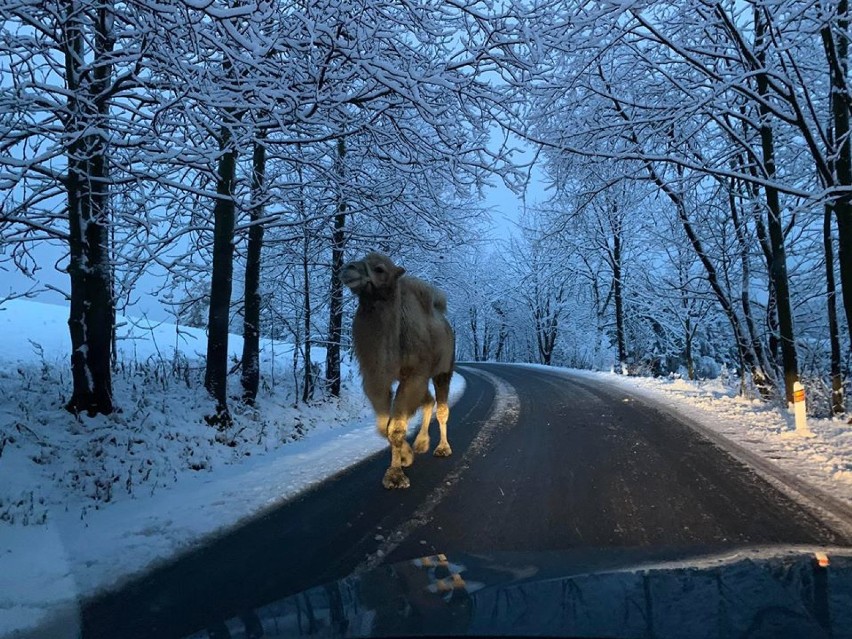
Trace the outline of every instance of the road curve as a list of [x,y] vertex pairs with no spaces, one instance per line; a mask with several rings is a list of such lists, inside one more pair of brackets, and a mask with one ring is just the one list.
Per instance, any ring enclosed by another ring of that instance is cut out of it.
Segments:
[[480,364],[458,367],[467,380],[466,392],[454,407],[450,419],[450,440],[455,454],[447,460],[420,455],[408,472],[413,487],[407,490],[385,491],[380,482],[388,458],[385,452],[370,458],[247,525],[113,592],[84,603],[83,637],[184,636],[262,604],[351,573],[358,568],[440,552],[535,551],[613,547],[680,548],[774,543],[845,544],[843,537],[679,419],[601,382],[510,365]]
[[429,523],[411,532],[408,542],[400,545],[388,560],[405,559],[422,539],[435,551],[448,552],[475,549],[488,551],[561,550],[583,547],[642,546],[662,547],[786,543],[843,544],[845,540],[814,516],[675,416],[625,395],[624,391],[592,380],[528,368],[481,364],[470,369],[489,371],[508,381],[522,398],[517,426],[508,429],[485,456],[467,470],[463,482],[433,510]]

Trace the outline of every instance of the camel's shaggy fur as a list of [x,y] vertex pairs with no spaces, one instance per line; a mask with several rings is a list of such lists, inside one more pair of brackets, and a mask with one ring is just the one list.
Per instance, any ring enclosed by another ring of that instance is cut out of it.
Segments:
[[[437,456],[450,456],[452,451],[447,439],[448,397],[454,362],[455,337],[445,315],[447,305],[446,297],[440,290],[417,278],[402,275],[406,272],[382,254],[370,253],[364,259],[348,263],[343,269],[340,280],[360,298],[353,325],[354,349],[360,366],[364,390],[376,413],[377,427],[381,435],[388,438],[391,448],[391,464],[383,478],[385,488],[405,488],[411,484],[401,468],[413,462],[412,450],[405,438],[409,419],[418,407],[422,408],[423,422],[414,445],[414,452],[427,452],[430,446],[429,427],[435,400],[428,388],[429,378],[434,383],[441,439],[433,454]],[[400,382],[393,398],[391,388],[394,381]]]

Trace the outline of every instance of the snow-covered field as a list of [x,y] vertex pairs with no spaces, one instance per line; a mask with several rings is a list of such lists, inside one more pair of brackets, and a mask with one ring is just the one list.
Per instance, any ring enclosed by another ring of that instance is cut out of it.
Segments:
[[[293,349],[282,343],[262,342],[264,383],[255,409],[242,408],[233,400],[234,426],[224,438],[202,420],[213,407],[201,384],[204,335],[202,330],[120,318],[120,368],[114,379],[115,398],[122,411],[106,417],[76,419],[61,408],[69,393],[67,308],[26,301],[12,301],[0,308],[0,615],[0,637],[40,625],[41,636],[77,636],[79,599],[115,584],[293,496],[342,469],[387,446],[375,433],[372,414],[360,390],[360,380],[352,366],[344,365],[344,388],[340,400],[294,406]],[[463,392],[464,379],[456,374],[451,392],[451,402]],[[234,357],[241,352],[241,338],[233,336],[229,346]],[[238,375],[232,375],[234,398],[239,396]],[[314,349],[314,359],[324,359],[324,350]]]

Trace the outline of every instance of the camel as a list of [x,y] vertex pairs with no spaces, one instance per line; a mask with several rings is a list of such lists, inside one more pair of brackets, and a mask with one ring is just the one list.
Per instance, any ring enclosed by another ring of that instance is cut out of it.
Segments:
[[[447,438],[447,423],[449,415],[448,397],[455,356],[455,336],[445,316],[447,303],[444,293],[421,279],[404,275],[406,269],[396,266],[386,255],[370,252],[365,258],[345,264],[340,276],[342,283],[358,296],[359,302],[352,328],[355,354],[360,366],[364,390],[375,412],[377,429],[380,435],[388,439],[391,449],[391,463],[384,476],[382,483],[386,489],[410,487],[410,481],[402,469],[413,464],[414,454],[406,439],[408,422],[419,406],[422,410],[422,424],[414,444],[414,453],[426,453],[430,446],[429,426],[437,397],[436,414],[440,431],[440,440],[433,454],[439,458],[453,454]],[[429,379],[434,383],[435,397],[429,392]],[[391,390],[394,381],[400,382],[394,397]]]

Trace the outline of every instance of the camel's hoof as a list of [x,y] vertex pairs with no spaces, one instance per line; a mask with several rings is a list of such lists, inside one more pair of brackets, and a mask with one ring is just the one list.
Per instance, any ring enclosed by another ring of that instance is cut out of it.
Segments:
[[401,468],[394,467],[390,467],[386,472],[383,479],[383,486],[387,489],[407,488],[410,487],[410,482],[408,478],[404,473]]
[[406,442],[404,441],[401,447],[400,454],[400,461],[402,467],[406,467],[411,466],[414,460],[414,457],[411,446]]
[[437,457],[448,457],[452,455],[452,450],[449,444],[443,444],[436,447],[433,454]]
[[414,452],[420,454],[428,452],[430,445],[430,440],[428,436],[423,438],[418,436],[414,443]]

